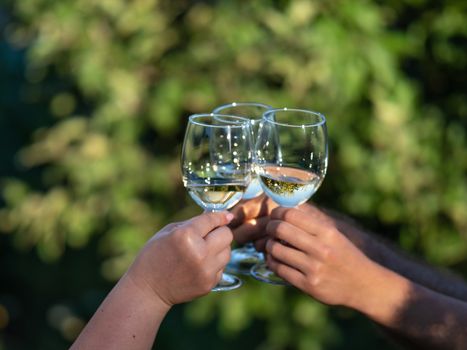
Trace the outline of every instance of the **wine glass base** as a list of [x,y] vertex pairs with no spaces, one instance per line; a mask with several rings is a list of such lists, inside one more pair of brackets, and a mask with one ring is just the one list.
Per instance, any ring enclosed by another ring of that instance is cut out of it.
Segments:
[[290,284],[275,274],[273,271],[269,270],[266,263],[261,263],[252,267],[250,271],[251,276],[260,281],[263,282],[276,285],[290,286]]
[[236,273],[240,274],[249,275],[252,267],[257,264],[264,262],[264,257],[262,253],[256,251],[254,248],[245,246],[245,247],[240,248],[232,250],[231,255],[231,259],[226,267],[226,271],[232,273]]
[[229,274],[223,273],[221,279],[218,283],[211,291],[213,292],[224,291],[228,291],[233,290],[239,288],[243,284],[242,280],[235,276]]

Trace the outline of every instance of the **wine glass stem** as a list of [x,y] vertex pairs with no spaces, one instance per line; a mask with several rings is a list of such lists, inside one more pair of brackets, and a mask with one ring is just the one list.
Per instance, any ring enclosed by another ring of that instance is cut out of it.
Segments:
[[[242,280],[237,277],[233,275],[227,274],[222,270],[222,275],[220,280],[217,284],[217,285],[211,290],[215,292],[220,291],[227,291],[238,288],[243,284]],[[205,212],[220,212],[224,210],[214,209],[205,209]]]

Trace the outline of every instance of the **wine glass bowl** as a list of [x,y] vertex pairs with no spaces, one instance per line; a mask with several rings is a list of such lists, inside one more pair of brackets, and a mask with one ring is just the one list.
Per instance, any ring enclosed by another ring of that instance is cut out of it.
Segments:
[[[256,141],[259,127],[263,114],[272,107],[265,104],[253,102],[235,102],[222,105],[213,110],[213,113],[218,113],[222,114],[239,116],[247,119],[250,121],[252,136],[255,143]],[[231,258],[227,266],[226,270],[230,272],[249,275],[251,267],[260,262],[264,262],[264,257],[262,253],[257,251],[252,242],[247,242],[244,246],[232,250],[231,254]],[[251,199],[260,196],[263,192],[262,188],[259,182],[255,161],[253,156],[253,165],[250,183],[244,193],[243,199]],[[254,143],[252,143],[252,152],[254,152]]]
[[[254,144],[256,141],[258,134],[258,130],[263,114],[268,110],[273,108],[265,104],[253,102],[232,102],[234,103],[225,104],[218,107],[213,110],[213,113],[238,116],[249,119],[250,123],[253,140],[252,148],[254,148]],[[253,168],[251,181],[244,194],[243,199],[249,199],[254,198],[262,194],[263,191],[258,178],[255,166],[255,161],[253,158]]]
[[251,139],[248,121],[237,117],[211,114],[205,115],[199,114],[190,116],[183,147],[182,158],[182,172],[183,182],[189,194],[199,206],[208,211],[219,211],[229,209],[241,200],[244,192],[250,180],[251,164]]
[[[207,211],[220,211],[229,209],[241,200],[251,178],[251,167],[253,154],[250,123],[248,119],[235,116],[212,114],[197,114],[190,116],[186,130],[183,146],[181,161],[183,183],[192,199],[202,208]],[[220,282],[212,291],[218,291],[229,290],[237,288],[243,283],[236,277],[224,273]]]
[[325,118],[322,114],[310,111],[284,108],[272,110],[265,112],[263,121],[259,131],[258,139],[256,145],[256,155],[255,160],[259,174],[260,182],[265,193],[274,201],[282,207],[294,207],[305,202],[314,194],[321,184],[326,173],[328,152],[327,147],[327,135]]

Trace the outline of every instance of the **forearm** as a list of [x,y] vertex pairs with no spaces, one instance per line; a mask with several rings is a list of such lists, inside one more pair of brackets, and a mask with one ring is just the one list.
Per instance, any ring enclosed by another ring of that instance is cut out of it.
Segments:
[[129,276],[125,275],[112,290],[100,306],[71,348],[72,350],[85,349],[150,349],[154,342],[155,336],[162,321],[166,314],[169,310],[169,306],[158,299],[153,294],[137,286]]
[[405,277],[418,284],[437,292],[463,301],[467,301],[467,283],[459,277],[448,271],[442,270],[436,267],[430,266],[409,256],[403,252],[399,251],[388,242],[384,242],[373,237],[370,237],[369,252],[370,257],[380,264]]
[[450,272],[441,270],[416,260],[393,246],[391,242],[385,241],[373,234],[366,232],[350,219],[338,213],[327,210],[335,219],[339,229],[359,248],[371,259],[381,265],[415,282],[432,290],[460,300],[467,301],[467,283],[457,276]]
[[376,266],[375,273],[369,273],[368,289],[364,293],[360,293],[363,297],[353,304],[353,308],[363,313],[384,328],[393,338],[413,348],[434,349],[467,349],[467,303],[441,294],[414,283],[386,269]]

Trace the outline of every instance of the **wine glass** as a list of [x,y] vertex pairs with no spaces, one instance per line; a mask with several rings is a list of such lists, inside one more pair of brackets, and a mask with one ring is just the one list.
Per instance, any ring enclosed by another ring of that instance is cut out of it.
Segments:
[[[326,120],[323,114],[307,110],[282,108],[265,111],[258,133],[258,138],[255,148],[257,165],[259,173],[260,183],[266,195],[282,207],[295,207],[307,201],[317,190],[321,184],[326,174],[328,159],[328,153]],[[252,276],[261,281],[276,284],[288,284],[267,268],[266,263],[261,263],[254,266],[251,270]]]
[[[249,120],[241,117],[215,114],[196,114],[190,116],[186,130],[181,159],[183,183],[192,199],[202,208],[207,211],[221,211],[229,209],[241,200],[250,180],[252,158],[251,141],[251,132]],[[235,276],[223,273],[221,280],[212,290],[217,291],[231,290],[241,286],[242,281]]]
[[[213,113],[232,115],[243,117],[250,120],[253,138],[252,148],[257,138],[259,125],[263,115],[268,110],[273,107],[261,103],[249,102],[233,102],[233,103],[222,105],[214,109]],[[252,267],[256,264],[264,261],[264,255],[256,250],[253,243],[249,242],[242,247],[232,250],[231,257],[226,269],[230,272],[234,273],[249,274]],[[257,197],[263,193],[257,173],[255,162],[253,157],[252,177],[250,184],[243,195],[243,199],[251,199]]]

